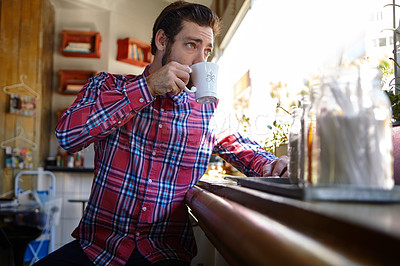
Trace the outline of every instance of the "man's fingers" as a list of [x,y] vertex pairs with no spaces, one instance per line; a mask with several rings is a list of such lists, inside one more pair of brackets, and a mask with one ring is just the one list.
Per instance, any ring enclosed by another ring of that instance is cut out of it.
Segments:
[[286,169],[284,172],[281,176],[282,177],[289,177],[289,172],[287,168]]
[[288,161],[289,161],[287,156],[282,156],[273,162],[264,166],[263,169],[263,176],[275,176],[288,177],[288,168],[287,170]]
[[275,176],[280,176],[284,174],[284,170],[285,172],[287,170],[287,166],[289,161],[289,158],[288,157],[284,155],[285,156],[280,157],[276,162],[274,169],[272,171],[272,175]]
[[180,64],[173,61],[162,67],[152,74],[146,77],[146,80],[151,93],[154,96],[161,95],[167,93],[174,95],[181,93],[189,81],[191,71],[189,66]]
[[288,161],[288,157],[286,156],[281,156],[276,162],[274,169],[272,171],[272,176],[282,176],[285,172],[287,169]]
[[171,92],[171,94],[176,95],[180,94],[184,89],[186,85],[182,80],[178,79],[176,80],[175,81],[175,86],[173,86],[173,88]]
[[[182,81],[184,84],[185,85],[189,82],[190,76],[189,68],[190,69],[187,65],[184,69],[177,69],[175,73],[177,80],[178,81]],[[178,86],[183,89],[185,88],[180,86]]]
[[272,175],[272,171],[273,167],[272,163],[270,164],[268,164],[263,167],[263,176],[270,176]]

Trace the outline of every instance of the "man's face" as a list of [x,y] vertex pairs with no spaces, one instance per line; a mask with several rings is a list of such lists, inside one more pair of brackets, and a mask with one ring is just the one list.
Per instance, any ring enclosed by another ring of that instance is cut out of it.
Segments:
[[214,38],[212,28],[200,26],[194,22],[184,21],[182,29],[175,37],[174,43],[168,42],[165,53],[162,59],[162,65],[164,65],[171,61],[175,61],[182,64],[191,66],[193,64],[206,61],[210,55],[213,49],[213,44]]

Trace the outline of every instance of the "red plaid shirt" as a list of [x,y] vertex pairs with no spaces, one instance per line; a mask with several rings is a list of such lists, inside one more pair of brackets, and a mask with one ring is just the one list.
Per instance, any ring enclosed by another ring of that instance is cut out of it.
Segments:
[[113,75],[103,72],[88,81],[72,105],[61,118],[56,129],[56,134],[60,144],[64,149],[73,152],[80,150],[94,142],[95,156],[95,171],[91,193],[87,207],[78,227],[73,231],[73,236],[79,239],[82,247],[89,258],[97,265],[124,265],[135,247],[149,260],[153,262],[169,259],[188,261],[196,254],[196,247],[192,230],[185,205],[185,194],[202,176],[206,170],[212,152],[217,153],[244,173],[251,176],[261,175],[263,165],[277,159],[262,149],[259,145],[238,134],[217,139],[209,124],[218,103],[201,105],[195,102],[193,94],[184,93],[171,97],[165,95],[157,97],[151,95],[144,77],[149,74],[147,68],[142,75],[136,76]]

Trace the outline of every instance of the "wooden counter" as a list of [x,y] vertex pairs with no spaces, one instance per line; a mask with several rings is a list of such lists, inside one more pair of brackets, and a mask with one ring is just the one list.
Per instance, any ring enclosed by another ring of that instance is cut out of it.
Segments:
[[198,221],[200,226],[214,245],[231,265],[354,265],[358,264],[367,265],[400,265],[400,203],[367,203],[331,202],[308,202],[270,194],[252,189],[242,187],[232,182],[224,182],[220,183],[200,181],[197,185],[190,190],[187,195],[187,204]]

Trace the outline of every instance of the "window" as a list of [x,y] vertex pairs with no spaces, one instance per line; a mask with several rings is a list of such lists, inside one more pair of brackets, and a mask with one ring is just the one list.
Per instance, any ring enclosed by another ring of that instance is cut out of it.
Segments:
[[394,41],[393,36],[390,36],[389,39],[389,45],[393,45],[394,43]]
[[386,46],[386,38],[379,38],[379,45],[380,47],[385,46]]
[[[263,138],[268,132],[267,125],[276,119],[276,105],[278,101],[287,106],[301,99],[301,93],[309,90],[305,86],[304,80],[323,67],[337,66],[340,58],[353,59],[358,56],[365,54],[366,44],[371,44],[371,39],[366,39],[366,27],[371,21],[372,15],[376,13],[377,6],[382,6],[381,1],[377,0],[366,1],[362,0],[338,0],[327,9],[326,2],[318,0],[307,0],[299,1],[295,0],[281,1],[249,0],[252,5],[238,27],[227,45],[223,47],[217,62],[220,66],[218,80],[219,84],[218,93],[220,97],[219,117],[223,121],[217,125],[235,130],[242,126],[238,122],[243,115],[249,118],[250,124],[249,132],[256,138]],[[244,93],[235,99],[235,89],[248,79],[249,86],[241,87]],[[374,38],[374,46],[380,46],[382,40]],[[239,103],[246,108],[237,108]]]
[[383,20],[383,16],[382,11],[380,11],[375,14],[376,16],[375,17],[376,21],[380,21]]

